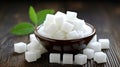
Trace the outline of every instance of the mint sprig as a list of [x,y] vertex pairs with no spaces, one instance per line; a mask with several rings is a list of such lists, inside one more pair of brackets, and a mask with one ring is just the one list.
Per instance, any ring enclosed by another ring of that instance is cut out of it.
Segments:
[[33,7],[31,6],[30,5],[29,12],[29,16],[31,20],[34,24],[35,26],[38,22],[38,18],[36,13]]
[[21,22],[12,28],[10,32],[15,35],[27,35],[34,32],[34,28],[39,25],[43,23],[45,19],[47,14],[53,14],[54,12],[55,11],[51,9],[47,9],[39,11],[36,13],[35,9],[31,6],[30,5],[29,12],[29,17],[32,23],[28,22]]

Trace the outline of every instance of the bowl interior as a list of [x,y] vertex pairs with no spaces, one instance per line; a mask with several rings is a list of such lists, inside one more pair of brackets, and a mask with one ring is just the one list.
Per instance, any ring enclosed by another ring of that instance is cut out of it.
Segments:
[[87,23],[86,24],[91,27],[93,31],[92,32],[91,34],[85,37],[77,39],[63,40],[54,39],[45,37],[40,35],[37,31],[41,26],[40,26],[37,28],[36,28],[34,32],[37,38],[48,51],[49,52],[65,53],[72,53],[76,54],[77,53],[82,52],[82,51],[93,37],[95,35],[96,31],[96,30],[91,24]]

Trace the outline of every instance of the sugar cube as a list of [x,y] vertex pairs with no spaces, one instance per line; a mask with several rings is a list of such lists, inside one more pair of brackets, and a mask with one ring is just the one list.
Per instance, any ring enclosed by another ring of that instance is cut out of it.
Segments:
[[63,64],[73,64],[73,54],[63,54]]
[[47,52],[47,49],[44,48],[41,43],[31,42],[27,45],[27,50],[29,51],[40,50],[41,55],[42,54]]
[[49,60],[50,63],[60,63],[61,62],[60,58],[60,54],[58,53],[50,53]]
[[27,46],[27,50],[40,50],[40,47],[38,43],[34,42],[30,42]]
[[81,30],[85,24],[84,20],[83,20],[76,18],[77,19],[73,20],[74,29],[77,30]]
[[87,36],[91,34],[93,30],[92,29],[90,26],[86,25],[83,26],[84,30],[83,28],[84,36]]
[[97,42],[97,34],[95,34],[93,38],[92,38],[90,42]]
[[101,44],[102,49],[109,49],[110,47],[109,46],[110,42],[109,39],[99,39],[99,41]]
[[58,27],[56,23],[51,23],[51,24],[47,26],[44,30],[48,35],[49,33],[51,37],[58,29]]
[[61,16],[65,18],[66,16],[66,14],[62,12],[58,11],[57,11],[55,15],[55,18],[57,16]]
[[91,42],[93,43],[89,43],[87,46],[87,47],[92,49],[96,52],[102,51],[101,50],[101,43],[97,42]]
[[50,22],[54,22],[54,20],[55,16],[51,14],[47,14],[46,17],[45,21]]
[[61,28],[61,30],[67,33],[73,30],[74,25],[72,25],[72,24],[68,22],[64,22]]
[[77,17],[77,13],[75,12],[67,11],[66,17],[68,21],[72,21]]
[[60,30],[56,32],[52,37],[52,38],[57,39],[61,39],[59,40],[63,39],[61,40],[65,39],[65,32],[64,32]]
[[25,59],[27,62],[31,62],[36,61],[38,57],[37,56],[35,52],[29,51],[27,52],[25,52]]
[[36,37],[35,34],[31,34],[29,35],[30,41],[30,42],[35,41],[36,43],[40,43],[39,42]]
[[37,32],[42,36],[46,37],[51,38],[51,36],[48,32],[47,34],[44,30],[46,28],[43,26],[41,26],[38,30]]
[[19,43],[15,43],[14,46],[14,52],[21,53],[22,53],[26,51],[26,43],[20,42]]
[[69,32],[67,35],[67,39],[75,39],[80,38],[78,32],[74,30],[74,31]]
[[55,21],[59,28],[61,27],[64,21],[64,17],[62,16],[56,16],[55,19]]
[[85,48],[83,51],[83,54],[87,55],[88,60],[89,59],[92,59],[94,56],[94,50],[89,48]]
[[98,63],[103,63],[107,62],[107,55],[103,52],[96,52],[94,56],[94,61],[96,61]]
[[76,64],[83,65],[86,63],[87,63],[87,56],[82,54],[77,54],[76,56],[75,54],[75,59],[74,63]]

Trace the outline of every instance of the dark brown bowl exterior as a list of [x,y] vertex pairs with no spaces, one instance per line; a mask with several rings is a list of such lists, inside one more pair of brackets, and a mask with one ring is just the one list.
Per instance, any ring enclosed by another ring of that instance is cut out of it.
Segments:
[[43,36],[39,35],[37,31],[39,28],[36,28],[36,30],[34,32],[37,38],[48,51],[48,52],[57,53],[71,53],[75,54],[83,52],[82,51],[93,37],[95,35],[96,31],[96,30],[91,24],[87,23],[85,23],[93,29],[93,32],[89,35],[86,37],[78,39],[64,40],[60,40],[48,38]]

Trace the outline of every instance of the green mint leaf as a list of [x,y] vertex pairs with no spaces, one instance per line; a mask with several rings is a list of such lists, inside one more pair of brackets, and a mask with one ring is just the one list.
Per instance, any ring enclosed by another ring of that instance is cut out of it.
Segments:
[[27,22],[23,22],[16,25],[16,26],[11,29],[11,33],[15,35],[26,35],[32,33],[34,30],[34,26],[31,24]]
[[29,16],[31,21],[36,25],[37,25],[38,20],[37,15],[33,7],[31,6],[30,5],[29,12]]
[[42,10],[37,13],[38,21],[38,25],[42,24],[44,21],[46,17],[46,14],[53,14],[55,11],[51,9],[44,9],[46,10]]

